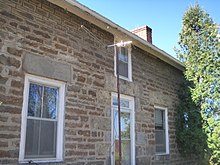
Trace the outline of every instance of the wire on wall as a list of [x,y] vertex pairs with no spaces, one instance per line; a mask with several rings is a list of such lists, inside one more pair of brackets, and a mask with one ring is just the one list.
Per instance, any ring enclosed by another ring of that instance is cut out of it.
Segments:
[[106,47],[105,43],[104,45],[102,41],[101,43],[101,40],[94,35],[90,30],[83,25],[81,25],[81,28],[90,36],[97,41],[104,47]]

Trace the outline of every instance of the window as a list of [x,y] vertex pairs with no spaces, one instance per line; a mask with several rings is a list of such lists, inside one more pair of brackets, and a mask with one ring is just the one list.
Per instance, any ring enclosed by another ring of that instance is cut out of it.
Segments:
[[[131,49],[127,47],[116,47],[119,58],[119,75],[121,79],[126,79],[124,80],[132,81],[132,76],[131,59]],[[117,75],[116,66],[116,57],[115,60],[115,75]]]
[[32,160],[33,161],[63,161],[63,129],[64,107],[64,99],[65,83],[40,77],[27,74],[25,77],[24,92],[24,97],[22,113],[21,138],[19,158],[19,161],[23,162]]
[[168,125],[167,110],[166,108],[156,107],[155,108],[155,136],[156,150],[156,154],[169,154],[169,147],[168,130]]
[[[134,98],[129,96],[121,95],[120,105],[121,107],[121,140],[122,160],[122,165],[134,165],[135,163],[135,141],[134,120]],[[117,94],[113,92],[112,97],[112,165],[117,165],[119,160],[119,132],[118,125],[119,127],[118,118],[118,105]]]

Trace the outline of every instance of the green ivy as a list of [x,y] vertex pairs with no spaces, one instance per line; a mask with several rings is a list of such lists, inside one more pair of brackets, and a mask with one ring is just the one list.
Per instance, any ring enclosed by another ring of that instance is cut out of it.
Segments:
[[207,137],[202,128],[202,119],[199,106],[194,103],[191,97],[190,85],[191,87],[192,85],[188,81],[184,81],[181,85],[178,94],[180,102],[177,106],[176,113],[177,113],[176,126],[176,133],[178,146],[179,150],[182,155],[188,157],[186,156],[194,155],[197,157],[200,162],[205,160],[204,159],[206,154],[207,148]]

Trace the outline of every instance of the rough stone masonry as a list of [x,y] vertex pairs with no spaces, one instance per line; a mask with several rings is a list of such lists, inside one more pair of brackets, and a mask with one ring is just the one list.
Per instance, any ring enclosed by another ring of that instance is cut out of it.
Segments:
[[[0,164],[18,164],[21,123],[22,104],[23,100],[24,78],[25,72],[36,75],[66,82],[65,103],[64,144],[64,161],[57,163],[49,163],[47,164],[74,165],[110,165],[111,131],[111,93],[116,91],[116,78],[114,74],[114,50],[105,48],[102,44],[90,36],[81,29],[81,23],[85,26],[105,45],[114,43],[114,35],[102,29],[59,7],[44,0],[0,0],[0,99],[3,103],[0,107]],[[196,163],[189,159],[182,158],[178,152],[175,133],[175,106],[178,102],[177,91],[182,78],[182,72],[137,47],[132,46],[132,82],[120,80],[122,94],[133,96],[135,100],[135,142],[136,164],[139,165],[193,165]],[[155,156],[155,142],[154,105],[168,107],[170,154],[165,156]]]

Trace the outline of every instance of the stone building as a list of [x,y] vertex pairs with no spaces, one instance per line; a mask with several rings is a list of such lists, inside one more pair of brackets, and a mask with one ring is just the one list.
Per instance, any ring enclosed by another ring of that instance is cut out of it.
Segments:
[[[121,103],[122,140],[122,153],[123,165],[185,165],[196,164],[192,160],[181,157],[177,148],[175,132],[175,105],[179,102],[177,92],[183,77],[182,73],[184,66],[178,61],[152,44],[151,29],[145,26],[130,32],[77,2],[69,0],[0,0],[0,135],[0,164],[29,164],[27,163],[70,165],[118,165],[118,124],[115,52],[119,52],[119,64]],[[125,47],[111,48],[105,47],[121,41],[133,41]]]

